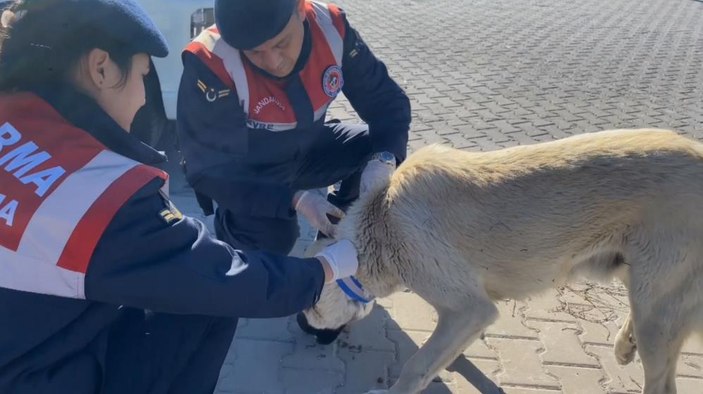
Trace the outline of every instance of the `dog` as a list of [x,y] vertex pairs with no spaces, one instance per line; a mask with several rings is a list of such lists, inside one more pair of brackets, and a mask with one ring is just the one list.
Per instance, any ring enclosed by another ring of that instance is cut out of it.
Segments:
[[703,144],[671,131],[654,129],[609,130],[572,136],[558,140],[485,152],[468,152],[437,145],[421,148],[398,167],[387,183],[359,198],[338,225],[338,239],[350,239],[358,249],[359,269],[356,276],[324,287],[318,304],[304,312],[306,323],[315,329],[333,330],[369,314],[373,297],[385,297],[407,287],[437,309],[438,322],[429,340],[404,364],[399,378],[389,390],[375,390],[368,393],[412,394],[420,392],[499,316],[494,301],[508,299],[524,299],[584,274],[596,280],[620,279],[629,291],[630,315],[616,337],[614,353],[619,364],[629,363],[639,351],[645,378],[642,394],[675,394],[675,369],[684,338],[702,328],[703,315]]

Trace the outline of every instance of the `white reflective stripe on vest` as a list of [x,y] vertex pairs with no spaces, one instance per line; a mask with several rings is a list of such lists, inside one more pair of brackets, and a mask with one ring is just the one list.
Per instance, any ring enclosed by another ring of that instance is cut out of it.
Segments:
[[259,130],[264,130],[272,132],[280,132],[294,130],[297,126],[297,122],[289,123],[267,123],[259,122],[248,118],[247,123],[247,127],[254,131]]
[[222,60],[225,68],[234,82],[236,91],[243,109],[248,114],[250,97],[247,78],[240,52],[226,43],[221,37],[220,33],[207,29],[206,34],[202,34],[196,39],[200,42],[211,52]]
[[[278,132],[294,130],[297,126],[297,122],[287,123],[264,123],[258,122],[254,120],[248,119],[247,122],[247,127],[254,130],[265,130],[273,132]],[[317,110],[314,114],[314,121],[320,120],[326,113],[329,105],[325,105]]]
[[89,209],[111,184],[139,163],[107,150],[100,153],[81,169],[72,174],[52,193],[47,197],[37,210],[28,224],[16,252],[0,247],[0,287],[32,292],[75,298],[85,298],[84,282],[85,274],[69,270],[56,266],[73,231]]
[[343,39],[334,25],[329,9],[326,4],[317,2],[312,2],[313,8],[317,17],[317,22],[321,29],[327,41],[329,46],[333,53],[338,66],[342,66],[343,50]]
[[214,48],[213,53],[222,59],[226,69],[232,78],[235,84],[236,91],[240,100],[240,104],[247,114],[248,114],[250,97],[248,82],[240,52],[234,48],[226,44],[223,39],[218,39]]
[[84,285],[85,274],[71,271],[58,267],[46,261],[38,260],[25,256],[21,256],[0,247],[0,287],[21,291],[52,295],[72,298],[85,299]]

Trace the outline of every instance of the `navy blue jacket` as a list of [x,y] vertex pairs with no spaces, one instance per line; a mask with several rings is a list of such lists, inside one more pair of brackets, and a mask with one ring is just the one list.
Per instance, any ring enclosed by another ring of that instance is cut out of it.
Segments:
[[[97,245],[87,270],[85,281],[86,300],[64,298],[0,288],[0,393],[26,392],[39,393],[58,393],[55,387],[71,387],[71,394],[89,393],[99,383],[108,329],[127,308],[148,309],[163,313],[258,318],[287,316],[312,305],[318,299],[324,280],[324,272],[316,259],[301,259],[254,252],[241,253],[212,237],[201,222],[187,217],[169,224],[158,214],[169,204],[159,191],[164,181],[157,178],[142,188],[119,210]],[[124,131],[91,100],[68,89],[46,89],[38,93],[71,123],[88,132],[114,152],[146,164],[155,164],[163,160],[163,156]]]
[[[181,145],[185,159],[187,179],[196,191],[216,201],[219,206],[239,215],[273,218],[290,218],[295,214],[290,205],[294,191],[290,186],[295,166],[291,165],[311,142],[324,126],[324,118],[310,125],[283,132],[249,129],[238,96],[234,93],[210,103],[198,86],[198,80],[217,90],[229,88],[198,58],[187,50],[183,55],[184,70],[179,90],[178,107],[178,127]],[[405,158],[411,117],[409,100],[403,90],[390,78],[386,66],[378,59],[344,17],[345,29],[342,69],[344,80],[343,92],[362,120],[368,124],[373,152],[390,151],[401,161]],[[304,67],[310,54],[311,43],[309,26],[306,20],[303,49],[291,77]],[[288,97],[296,111],[296,119],[309,119],[311,114],[299,114],[295,101],[305,101],[307,94],[302,87],[288,87]]]

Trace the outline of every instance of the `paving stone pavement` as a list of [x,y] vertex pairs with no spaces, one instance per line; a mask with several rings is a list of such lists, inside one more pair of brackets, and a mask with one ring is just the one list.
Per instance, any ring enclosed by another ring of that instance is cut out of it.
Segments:
[[[628,127],[664,127],[703,140],[703,2],[691,0],[583,0],[339,0],[349,19],[411,97],[413,109],[410,151],[434,142],[469,150],[490,150],[521,144],[528,144],[601,129]],[[643,374],[638,360],[626,367],[617,366],[612,351],[613,339],[627,312],[627,298],[619,284],[596,284],[583,282],[524,301],[500,302],[501,318],[487,330],[483,339],[471,345],[463,354],[509,394],[585,393],[632,393],[641,391]],[[414,294],[403,292],[380,301],[370,317],[354,325],[332,346],[320,346],[300,331],[292,318],[242,321],[222,371],[217,394],[362,393],[373,387],[386,387],[396,379],[403,363],[433,330],[436,313]],[[703,393],[703,344],[695,339],[688,342],[680,359],[677,381],[680,393]],[[477,393],[460,372],[444,372],[424,393]],[[200,215],[188,188],[174,188],[174,198],[186,213]],[[333,106],[330,116],[355,121],[353,108],[344,99]],[[293,253],[299,256],[310,243],[314,232],[302,222],[304,232]]]

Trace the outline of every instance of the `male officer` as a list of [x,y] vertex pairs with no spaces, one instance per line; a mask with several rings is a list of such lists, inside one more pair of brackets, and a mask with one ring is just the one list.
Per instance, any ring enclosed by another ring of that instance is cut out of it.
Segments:
[[[350,25],[343,11],[334,5],[302,0],[215,0],[216,25],[204,31],[183,52],[184,71],[179,92],[178,125],[187,178],[196,191],[206,212],[212,209],[211,200],[217,201],[216,231],[219,238],[240,249],[261,249],[288,254],[298,236],[296,213],[300,213],[316,228],[329,236],[335,231],[329,216],[341,217],[343,209],[362,192],[388,176],[405,157],[410,119],[409,100],[403,91],[389,76],[387,70]],[[365,124],[347,124],[324,119],[327,109],[340,92],[346,96]],[[316,190],[342,181],[338,191],[327,198]]]

